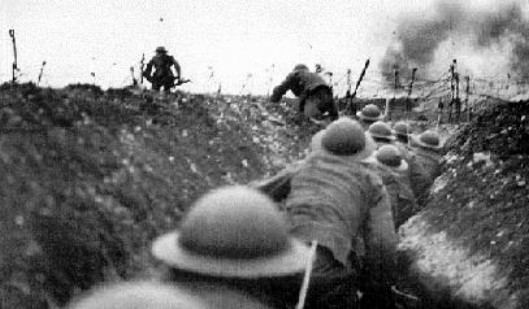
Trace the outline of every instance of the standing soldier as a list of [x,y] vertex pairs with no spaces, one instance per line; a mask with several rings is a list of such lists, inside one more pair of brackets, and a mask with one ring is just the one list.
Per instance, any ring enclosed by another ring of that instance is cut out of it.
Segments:
[[[306,160],[288,173],[280,174],[284,181],[272,178],[275,186],[263,187],[281,192],[286,200],[286,213],[290,220],[292,234],[308,243],[316,240],[318,244],[308,298],[307,308],[353,308],[358,303],[356,291],[363,285],[368,308],[379,308],[392,303],[390,286],[394,283],[396,236],[388,197],[375,164],[363,161],[372,154],[376,147],[374,142],[358,122],[347,118],[343,118],[332,123],[313,137],[311,154]],[[267,193],[277,198],[276,192],[267,191]]]
[[279,308],[291,308],[296,304],[301,283],[301,278],[310,255],[309,247],[288,235],[287,223],[271,199],[257,190],[241,186],[235,186],[217,189],[203,196],[193,205],[184,217],[178,230],[163,235],[154,241],[152,248],[153,255],[167,266],[166,280],[172,282],[201,294],[209,294],[213,291],[223,288],[233,289],[242,294],[259,299],[264,304]]
[[367,130],[371,124],[372,124],[385,118],[384,117],[384,116],[381,112],[378,106],[374,104],[368,104],[360,111],[355,114],[364,128],[364,130]]
[[407,162],[403,158],[401,153],[395,146],[389,145],[384,145],[367,160],[369,162],[376,162],[379,168],[380,174],[387,191],[390,198],[395,225],[396,229],[405,222],[408,218],[412,216],[417,209],[415,197],[411,188],[409,174],[409,168]]
[[[180,66],[173,56],[167,54],[167,50],[162,46],[156,48],[156,55],[149,61],[143,74],[143,75],[148,81],[152,83],[152,89],[159,91],[163,87],[165,92],[169,93],[174,86],[176,80],[181,78],[181,70]],[[174,66],[175,71],[176,75],[172,72],[171,67]],[[154,72],[151,77],[151,72],[153,67],[156,68]]]
[[321,120],[326,112],[332,121],[338,119],[338,111],[332,95],[332,90],[327,84],[325,80],[316,73],[310,72],[307,66],[303,64],[297,64],[294,69],[281,84],[274,88],[273,92],[270,98],[270,102],[278,102],[285,93],[290,89],[299,99],[299,113],[309,119]]
[[[395,134],[397,138],[395,145],[401,153],[403,158],[408,164],[408,176],[411,188],[415,197],[417,198],[423,196],[425,191],[433,184],[433,181],[423,165],[418,159],[416,154],[413,149],[409,146],[412,133],[411,126],[405,122],[397,122],[394,127]],[[422,205],[423,199],[417,199],[417,203]]]
[[429,188],[434,181],[441,173],[441,167],[442,153],[441,155],[442,146],[440,142],[439,136],[436,132],[428,130],[424,132],[417,137],[415,136],[411,136],[412,142],[411,144],[416,154],[416,158],[419,164],[425,169],[428,180],[419,191],[421,191],[420,195],[416,195],[418,200],[421,204],[424,202],[428,195]]

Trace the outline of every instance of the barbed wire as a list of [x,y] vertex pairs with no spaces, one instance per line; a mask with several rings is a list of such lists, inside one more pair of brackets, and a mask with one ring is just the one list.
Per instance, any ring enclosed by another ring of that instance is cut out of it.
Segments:
[[[525,87],[529,88],[529,78],[516,76],[510,76],[506,74],[499,73],[494,75],[467,75],[472,81],[472,87],[474,95],[492,96],[495,95],[499,97],[498,93],[511,88],[516,89],[520,89],[517,94],[515,89],[505,96],[511,96],[518,95],[521,90]],[[449,91],[450,72],[445,72],[434,78],[416,77],[414,85],[414,93],[421,93],[424,98],[434,97],[443,92]],[[371,70],[365,77],[360,88],[360,92],[371,91],[366,89],[362,90],[362,85],[380,90],[406,90],[405,79],[401,78],[402,83],[402,87],[395,88],[392,81],[384,77],[381,70]],[[128,84],[132,84],[133,80],[130,73],[120,75],[123,78],[117,78],[115,73],[109,76],[100,72],[112,71],[109,68],[115,68],[118,63],[111,63],[113,64],[97,69],[93,78],[93,83],[103,83],[106,85],[115,85],[117,80],[121,80],[117,85],[122,87]],[[42,64],[26,65],[19,68],[16,72],[17,79],[25,81],[37,81]],[[244,93],[251,93],[253,89],[253,85],[256,81],[254,76],[266,75],[268,83],[270,78],[269,72],[265,70],[264,74],[250,73],[252,77],[244,79],[239,92],[240,96]],[[348,86],[346,79],[348,73],[344,73],[332,83],[336,93],[344,93]],[[485,87],[494,88],[489,92],[476,93],[476,87]],[[40,84],[49,84],[49,73],[44,75]],[[3,80],[9,78],[11,74],[1,72],[0,76]],[[225,84],[215,76],[215,85]],[[132,66],[137,67],[136,62]],[[500,77],[504,74],[508,77]],[[208,79],[208,83],[212,82]]]

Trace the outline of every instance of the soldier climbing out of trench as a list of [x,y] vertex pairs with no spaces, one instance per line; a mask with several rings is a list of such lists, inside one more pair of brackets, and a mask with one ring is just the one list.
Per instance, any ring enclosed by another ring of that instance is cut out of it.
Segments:
[[269,101],[278,103],[282,96],[290,89],[299,99],[298,119],[303,118],[310,120],[318,122],[324,119],[327,113],[331,121],[338,119],[338,111],[336,103],[334,102],[332,90],[324,79],[316,73],[310,72],[307,66],[303,64],[297,64],[294,69],[281,84],[275,87]]
[[357,121],[342,117],[314,136],[311,145],[312,151],[306,160],[287,171],[280,172],[277,176],[255,185],[277,200],[285,202],[285,210],[291,224],[290,231],[296,237],[308,243],[316,240],[318,244],[311,282],[308,293],[307,308],[354,308],[358,303],[357,291],[361,290],[365,293],[362,299],[362,308],[392,308],[391,284],[394,284],[396,244],[397,240],[388,195],[374,163],[364,162],[376,148],[376,144]]
[[[158,91],[163,87],[165,92],[169,93],[172,88],[175,87],[175,79],[179,83],[184,81],[181,76],[181,68],[178,62],[170,55],[168,55],[168,51],[162,46],[156,48],[156,54],[148,63],[145,70],[142,74],[148,81],[152,83],[152,89]],[[172,72],[171,67],[174,67],[176,75]],[[155,71],[150,75],[154,66]]]

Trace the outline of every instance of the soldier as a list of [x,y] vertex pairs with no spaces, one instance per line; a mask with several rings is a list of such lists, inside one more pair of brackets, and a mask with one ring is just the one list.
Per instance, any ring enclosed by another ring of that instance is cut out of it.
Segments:
[[315,67],[315,72],[326,81],[327,85],[331,88],[331,91],[333,88],[332,80],[333,74],[333,73],[323,68],[320,64],[316,64]]
[[[180,66],[173,56],[168,55],[166,50],[163,46],[159,46],[161,47],[156,48],[156,55],[149,61],[143,74],[143,75],[148,81],[152,83],[153,90],[159,91],[163,87],[165,92],[169,93],[174,86],[176,80],[181,78],[181,70]],[[176,75],[174,75],[171,69],[173,65],[175,70]],[[151,72],[154,65],[155,71],[151,77]]]
[[[374,297],[363,297],[369,300],[366,308],[388,305],[392,302],[390,286],[394,279],[396,236],[388,196],[374,164],[363,161],[372,154],[376,147],[374,142],[358,122],[347,118],[343,118],[334,122],[313,137],[311,153],[304,162],[291,169],[289,173],[281,173],[282,180],[273,177],[274,186],[262,187],[281,192],[281,196],[286,196],[286,212],[291,224],[291,233],[296,237],[309,242],[316,240],[318,245],[311,283],[309,290],[307,308],[354,308],[358,301],[356,292],[362,283],[369,282],[370,287],[363,289],[377,292],[365,294]],[[277,198],[279,195],[272,190],[267,193]],[[361,273],[365,277],[360,279]]]
[[415,197],[411,189],[407,162],[403,158],[401,153],[394,145],[383,145],[366,161],[371,162],[376,162],[379,168],[379,171],[391,201],[392,211],[396,229],[405,222],[408,218],[412,216],[417,209]]
[[373,139],[377,144],[377,148],[383,145],[389,144],[393,144],[396,138],[393,132],[388,124],[382,121],[377,121],[369,126],[367,132]]
[[417,155],[418,160],[424,167],[428,173],[432,182],[441,174],[441,161],[442,157],[441,152],[442,146],[440,142],[439,135],[433,131],[429,130],[424,132],[418,136],[411,136],[412,142],[412,146]]
[[181,222],[179,229],[164,235],[155,240],[152,247],[153,256],[168,266],[165,279],[191,289],[202,293],[220,288],[228,287],[245,295],[256,297],[264,304],[279,308],[293,307],[297,301],[303,271],[306,267],[310,251],[307,245],[289,236],[286,222],[271,199],[257,190],[241,186],[234,186],[215,190],[203,196],[192,206]]
[[192,289],[187,289],[176,285],[150,281],[139,281],[137,282],[119,283],[100,287],[90,292],[78,300],[73,301],[67,308],[72,309],[145,309],[149,308],[156,309],[229,309],[235,308],[256,309],[271,309],[254,299],[230,289],[223,288],[207,289],[199,292]]
[[416,154],[409,145],[412,132],[410,125],[404,122],[397,122],[394,127],[395,134],[397,137],[397,141],[395,145],[401,153],[403,158],[408,163],[408,174],[410,185],[417,202],[417,204],[422,205],[426,198],[428,189],[433,183],[428,173],[423,165],[419,161]]
[[384,117],[377,105],[372,104],[368,104],[360,111],[356,113],[357,118],[361,121],[360,122],[364,128],[364,130],[367,130],[371,124],[372,124],[385,118]]
[[408,145],[408,138],[409,136],[412,132],[411,126],[407,123],[402,121],[398,121],[394,126],[394,131],[398,142],[404,145]]
[[199,298],[173,286],[163,284],[154,282],[142,281],[138,282],[121,283],[100,287],[88,293],[78,300],[74,300],[67,308],[72,309],[132,309],[136,308],[177,309],[205,309],[209,308],[205,302]]
[[321,120],[327,112],[331,120],[338,120],[338,110],[333,98],[331,88],[327,85],[326,81],[317,74],[309,71],[308,67],[303,64],[297,64],[294,69],[281,84],[274,88],[273,92],[270,98],[270,102],[278,102],[285,93],[290,89],[299,99],[299,113],[309,119]]

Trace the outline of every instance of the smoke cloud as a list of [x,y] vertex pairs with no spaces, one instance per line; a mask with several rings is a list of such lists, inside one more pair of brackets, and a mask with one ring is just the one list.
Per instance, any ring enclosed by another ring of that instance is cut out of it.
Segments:
[[[505,74],[510,74],[522,77],[529,77],[529,21],[524,16],[521,4],[512,2],[495,6],[494,10],[482,11],[476,11],[464,6],[461,2],[453,2],[439,1],[435,7],[435,14],[427,18],[423,16],[414,16],[403,18],[396,29],[396,42],[389,47],[379,66],[385,79],[389,82],[393,81],[395,68],[399,70],[400,76],[409,76],[413,67],[419,68],[418,77],[426,77],[436,59],[440,46],[444,46],[447,41],[452,40],[453,57],[457,59],[458,47],[462,48],[470,44],[477,58],[482,51],[497,47],[509,46],[508,65]],[[445,69],[448,69],[448,62]]]

